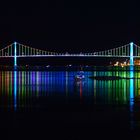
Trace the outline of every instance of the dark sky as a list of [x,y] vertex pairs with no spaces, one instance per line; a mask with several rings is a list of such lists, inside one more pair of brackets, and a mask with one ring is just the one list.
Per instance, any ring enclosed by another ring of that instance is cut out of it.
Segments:
[[135,0],[130,1],[116,0],[108,1],[104,0],[78,1],[67,0],[63,1],[62,0],[38,1],[17,1],[10,1],[0,2],[0,45],[4,46],[14,41],[17,41],[21,43],[26,44],[33,47],[40,48],[44,48],[50,50],[62,52],[79,52],[83,51],[84,52],[101,50],[107,48],[111,48],[121,46],[133,41],[138,44],[140,43],[140,22],[139,5]]

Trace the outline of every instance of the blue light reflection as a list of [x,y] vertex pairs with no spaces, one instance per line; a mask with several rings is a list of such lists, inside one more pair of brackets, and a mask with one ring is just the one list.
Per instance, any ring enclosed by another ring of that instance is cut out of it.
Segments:
[[130,123],[132,130],[134,127],[134,119],[133,115],[134,109],[134,78],[133,80],[134,75],[134,71],[130,71],[130,79],[131,77],[130,82],[130,120],[131,118]]
[[14,110],[16,110],[17,106],[17,71],[14,71]]

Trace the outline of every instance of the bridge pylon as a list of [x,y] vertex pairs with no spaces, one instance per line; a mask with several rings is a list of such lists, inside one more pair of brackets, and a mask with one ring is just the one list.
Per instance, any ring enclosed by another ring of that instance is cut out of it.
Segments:
[[134,66],[134,43],[132,41],[130,44],[130,66]]
[[14,42],[14,68],[16,71],[17,65],[17,42]]

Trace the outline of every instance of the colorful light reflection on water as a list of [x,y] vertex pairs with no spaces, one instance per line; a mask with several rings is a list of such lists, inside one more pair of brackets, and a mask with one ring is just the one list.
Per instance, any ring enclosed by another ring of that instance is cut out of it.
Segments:
[[63,71],[59,72],[29,71],[28,72],[24,71],[1,71],[0,74],[0,103],[1,107],[14,109],[18,108],[31,106],[35,106],[36,105],[32,103],[32,100],[36,100],[40,97],[44,97],[51,96],[55,98],[60,97],[66,97],[66,99],[71,98],[76,98],[80,100],[83,100],[89,103],[100,104],[130,104],[130,106],[131,110],[134,103],[134,98],[139,96],[140,94],[140,79],[125,79],[108,81],[100,80],[93,80],[88,77],[92,75],[97,76],[101,76],[105,75],[107,76],[116,75],[124,77],[129,77],[133,75],[136,78],[140,78],[140,74],[136,72],[100,72],[94,71],[96,72],[85,72],[86,77],[85,80],[81,81],[75,81],[74,76],[77,72],[71,72]]

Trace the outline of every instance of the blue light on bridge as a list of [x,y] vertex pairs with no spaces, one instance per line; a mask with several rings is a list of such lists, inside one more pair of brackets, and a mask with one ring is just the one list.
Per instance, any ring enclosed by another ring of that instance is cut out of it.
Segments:
[[14,42],[14,68],[16,68],[17,64],[17,44],[18,43]]
[[133,49],[133,44],[135,43],[131,42],[130,45],[130,66],[133,66],[134,64]]

